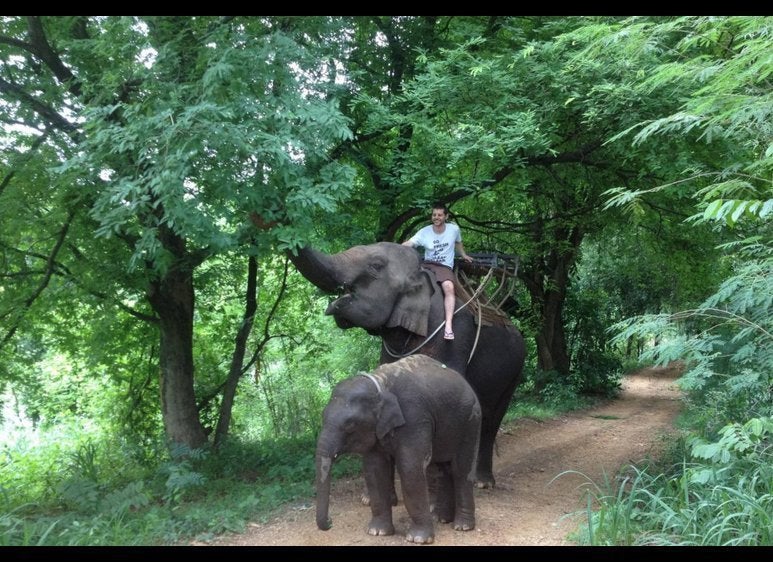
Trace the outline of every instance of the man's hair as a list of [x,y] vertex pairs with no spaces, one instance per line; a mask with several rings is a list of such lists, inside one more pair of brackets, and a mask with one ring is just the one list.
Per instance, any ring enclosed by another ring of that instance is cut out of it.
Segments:
[[449,210],[447,206],[443,203],[438,201],[438,202],[433,203],[432,207],[433,211],[435,209],[442,209],[447,216],[449,214]]

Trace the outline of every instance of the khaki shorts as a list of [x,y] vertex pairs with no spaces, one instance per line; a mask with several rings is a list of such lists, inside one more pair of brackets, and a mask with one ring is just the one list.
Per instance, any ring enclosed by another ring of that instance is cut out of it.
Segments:
[[429,270],[434,272],[438,283],[441,283],[447,280],[449,280],[453,282],[455,277],[452,269],[444,265],[438,263],[430,262],[422,262],[422,267]]

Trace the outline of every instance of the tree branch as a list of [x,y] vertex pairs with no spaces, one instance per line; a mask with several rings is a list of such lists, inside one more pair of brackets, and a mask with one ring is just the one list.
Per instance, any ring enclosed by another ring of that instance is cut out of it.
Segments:
[[[158,324],[159,320],[156,316],[143,313],[132,308],[122,302],[116,298],[112,297],[107,294],[88,287],[80,282],[80,280],[68,272],[65,277],[86,292],[103,300],[115,304],[121,310],[134,317],[142,321],[154,324]],[[88,258],[74,245],[67,245],[75,258],[84,262],[88,262]],[[90,264],[88,265],[94,267]]]
[[[36,138],[29,150],[21,155],[18,163],[23,163],[30,159],[32,155],[48,137],[48,132],[45,132],[44,134]],[[3,192],[15,175],[18,168],[12,167],[0,183],[0,196],[2,196]]]
[[696,309],[681,311],[673,314],[668,318],[673,321],[681,320],[695,316],[733,321],[737,323],[749,326],[759,331],[769,339],[773,340],[773,335],[760,325],[740,315],[727,310],[714,308],[704,308],[702,309]]
[[560,153],[556,155],[542,155],[527,157],[525,160],[527,165],[539,165],[548,166],[559,163],[586,163],[593,164],[590,162],[586,162],[588,155],[603,145],[602,140],[595,140],[578,149],[573,151]]
[[30,106],[33,111],[39,115],[54,127],[70,134],[76,133],[78,129],[76,125],[70,122],[53,109],[32,96],[26,92],[19,86],[0,78],[0,93],[5,93]]
[[[580,163],[588,165],[596,165],[587,159],[588,155],[603,145],[602,141],[593,141],[576,150],[555,155],[543,155],[528,157],[522,160],[524,166],[550,166],[554,164],[573,163]],[[475,185],[462,189],[458,189],[446,194],[437,194],[436,199],[448,205],[473,194],[490,189],[504,180],[517,168],[513,165],[506,165],[498,170],[489,178],[480,181]],[[412,218],[424,212],[420,209],[412,208],[397,216],[388,226],[384,238],[386,240],[395,240],[397,231]]]
[[[45,274],[43,279],[38,287],[25,301],[22,308],[21,314],[27,311],[48,285],[53,274],[54,274],[55,262],[56,257],[64,242],[69,229],[76,214],[75,207],[69,211],[67,219],[60,231],[55,245],[47,259]],[[13,336],[17,330],[19,325],[17,321],[8,331],[0,342],[1,349]]]
[[273,304],[271,309],[267,315],[263,330],[263,337],[256,348],[255,352],[250,359],[245,365],[242,370],[242,374],[246,373],[249,368],[256,362],[269,340],[276,336],[271,336],[269,332],[269,327],[286,291],[290,260],[286,255],[284,261],[284,269],[281,287],[276,299]]
[[0,43],[6,44],[20,48],[31,53],[34,53],[34,48],[32,44],[28,43],[12,37],[4,36],[0,36]]
[[82,89],[80,83],[61,59],[51,46],[45,33],[40,16],[27,16],[27,21],[29,37],[35,54],[43,61],[61,83],[66,84],[69,92],[77,97],[81,97],[82,93]]

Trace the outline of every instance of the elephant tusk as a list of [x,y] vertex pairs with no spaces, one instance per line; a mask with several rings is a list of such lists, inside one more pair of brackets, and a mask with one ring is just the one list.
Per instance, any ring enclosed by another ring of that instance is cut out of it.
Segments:
[[341,296],[330,302],[325,312],[326,315],[331,315],[342,308],[342,307],[347,305],[351,300],[353,298],[351,293],[348,293]]

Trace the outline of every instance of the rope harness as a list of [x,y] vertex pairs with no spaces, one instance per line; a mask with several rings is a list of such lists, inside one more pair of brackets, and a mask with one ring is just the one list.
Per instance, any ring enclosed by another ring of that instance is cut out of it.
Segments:
[[[438,327],[417,346],[411,351],[401,354],[395,352],[390,349],[385,340],[382,339],[383,346],[388,355],[394,358],[403,358],[414,354],[430,341],[445,325],[445,320],[443,320]],[[453,314],[455,315],[478,297],[485,288],[493,273],[495,267],[491,267],[479,286],[470,298],[461,306],[455,310]],[[480,303],[476,302],[476,310],[478,318],[478,324],[474,344],[467,362],[468,365],[473,357],[479,340],[481,325],[481,308]]]
[[382,393],[382,389],[376,377],[369,373],[362,372],[358,375],[363,376],[369,378],[375,385],[380,396]]

